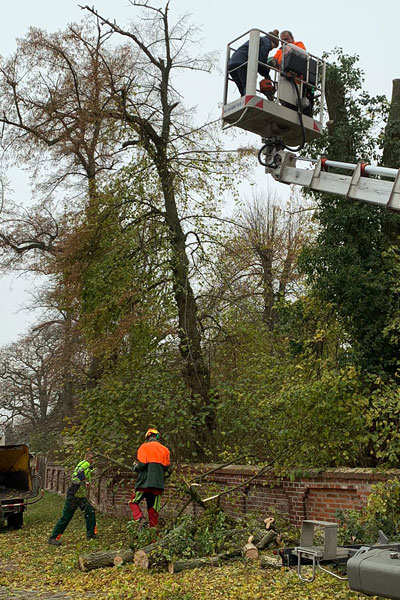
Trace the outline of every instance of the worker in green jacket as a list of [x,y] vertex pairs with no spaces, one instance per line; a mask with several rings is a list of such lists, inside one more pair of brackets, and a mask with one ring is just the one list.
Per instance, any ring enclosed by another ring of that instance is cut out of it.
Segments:
[[67,491],[67,495],[62,515],[56,524],[48,540],[49,544],[57,546],[61,545],[60,537],[65,530],[78,507],[83,513],[85,518],[87,535],[87,540],[92,540],[97,538],[95,512],[87,497],[88,491],[92,476],[93,466],[93,452],[87,451],[83,460],[78,463],[73,472],[70,485]]

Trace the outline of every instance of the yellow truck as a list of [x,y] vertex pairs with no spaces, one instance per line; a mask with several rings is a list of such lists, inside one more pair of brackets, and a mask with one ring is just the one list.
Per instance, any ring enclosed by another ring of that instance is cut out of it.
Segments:
[[23,514],[28,504],[27,499],[38,497],[40,500],[40,480],[39,476],[33,473],[30,466],[30,456],[27,444],[18,444],[16,445],[0,445],[0,527],[4,526],[7,520],[8,526],[19,530],[23,524]]

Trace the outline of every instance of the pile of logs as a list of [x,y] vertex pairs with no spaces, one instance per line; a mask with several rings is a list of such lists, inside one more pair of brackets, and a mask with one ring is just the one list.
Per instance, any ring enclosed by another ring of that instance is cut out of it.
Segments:
[[[83,572],[98,568],[113,566],[119,566],[131,562],[141,569],[149,569],[155,567],[166,567],[169,573],[178,573],[185,570],[206,566],[219,566],[225,562],[244,558],[248,560],[258,560],[260,556],[260,551],[264,550],[274,542],[279,540],[279,536],[272,526],[274,522],[273,517],[264,521],[266,529],[257,531],[249,537],[244,545],[216,555],[177,560],[169,563],[163,558],[159,550],[168,546],[172,534],[175,534],[178,528],[176,528],[159,540],[142,548],[135,550],[128,548],[110,551],[100,551],[80,556],[78,561],[79,567]],[[246,529],[226,530],[226,539],[245,535]],[[271,559],[266,562],[261,557],[261,566],[267,567],[272,566]]]

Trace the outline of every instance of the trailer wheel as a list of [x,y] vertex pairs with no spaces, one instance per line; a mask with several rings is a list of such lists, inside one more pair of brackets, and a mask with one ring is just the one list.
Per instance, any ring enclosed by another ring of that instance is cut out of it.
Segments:
[[17,529],[21,529],[23,525],[23,514],[22,512],[20,513],[16,513],[9,515],[7,519],[8,525],[11,528]]

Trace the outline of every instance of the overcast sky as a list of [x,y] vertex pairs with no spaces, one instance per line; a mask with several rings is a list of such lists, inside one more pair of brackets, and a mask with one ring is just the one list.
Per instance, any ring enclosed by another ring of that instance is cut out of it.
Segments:
[[[361,67],[365,73],[365,87],[372,94],[385,94],[390,98],[393,79],[400,77],[399,45],[397,32],[400,15],[400,4],[398,0],[365,0],[361,2],[346,0],[336,0],[331,3],[311,3],[288,0],[282,2],[225,0],[170,0],[171,18],[190,12],[193,22],[200,27],[204,51],[216,50],[220,52],[220,65],[222,70],[225,54],[226,43],[252,27],[268,31],[275,28],[292,30],[297,40],[303,41],[310,52],[319,56],[339,45],[348,54],[359,54]],[[16,38],[23,38],[30,26],[40,27],[49,31],[63,29],[68,23],[81,20],[83,14],[75,0],[3,0],[0,27],[0,55],[7,56],[14,51]],[[0,334],[0,345],[14,340],[26,330],[32,318],[25,312],[19,310],[26,300],[32,282],[17,277],[5,277],[0,280],[0,311],[3,319]],[[182,81],[183,91],[189,105],[198,104],[198,119],[200,123],[209,118],[219,117],[223,83],[221,74],[204,77],[191,76]],[[104,16],[115,19],[123,27],[138,11],[126,0],[90,0],[89,4],[95,6]],[[16,192],[15,200],[24,201],[23,195],[29,196],[28,192],[20,183],[21,176],[12,174],[13,186]],[[164,2],[154,0],[153,6],[163,6]]]

